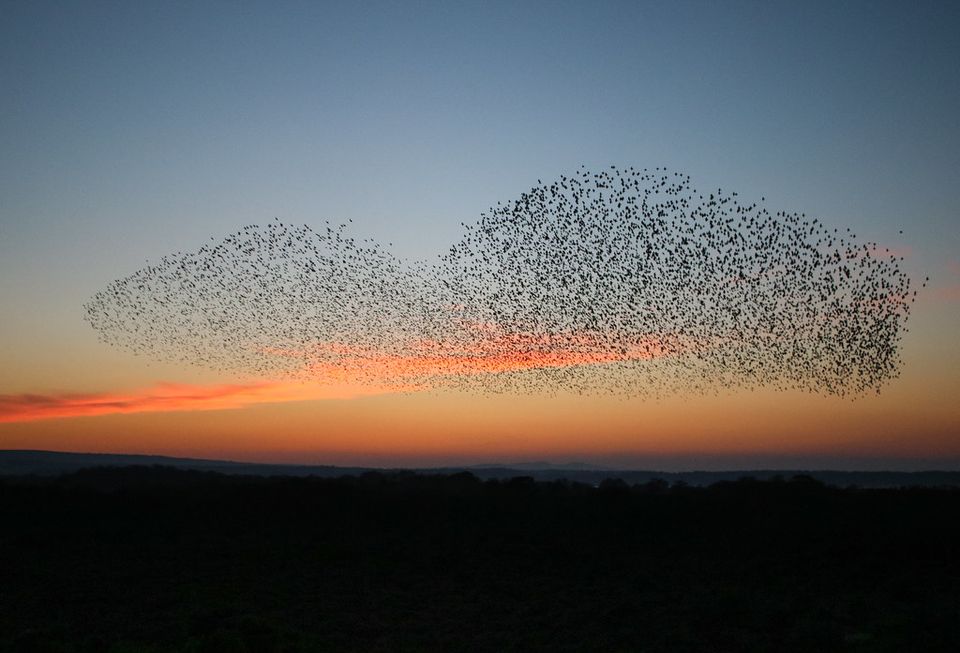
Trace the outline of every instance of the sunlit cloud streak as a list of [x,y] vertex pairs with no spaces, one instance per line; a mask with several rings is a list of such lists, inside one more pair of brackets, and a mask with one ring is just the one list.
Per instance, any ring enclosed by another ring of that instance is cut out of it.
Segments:
[[[456,351],[451,351],[447,343],[425,341],[411,347],[412,355],[384,354],[380,352],[341,345],[320,347],[328,351],[337,351],[337,363],[325,361],[313,363],[303,369],[302,378],[317,380],[334,380],[346,383],[355,382],[359,379],[372,383],[401,382],[407,388],[425,389],[448,386],[450,377],[463,381],[469,377],[485,381],[487,376],[555,369],[574,369],[582,375],[584,367],[648,360],[668,355],[670,351],[661,340],[652,340],[616,352],[596,346],[591,337],[568,338],[564,345],[547,338],[525,334],[511,334],[491,338],[486,341],[462,346]],[[299,358],[301,353],[287,351],[280,355]]]
[[268,384],[236,385],[221,385],[209,387],[163,383],[146,390],[123,393],[110,392],[79,394],[72,393],[58,394],[25,394],[0,396],[0,422],[19,422],[62,417],[92,416],[107,414],[180,410],[215,409],[233,408],[245,405],[252,400],[263,400],[269,389]]
[[47,419],[133,413],[235,409],[257,404],[325,399],[345,399],[395,390],[394,388],[352,387],[284,382],[262,382],[253,384],[197,385],[162,383],[146,389],[130,392],[0,395],[0,422],[23,422]]
[[[420,343],[421,354],[414,356],[390,356],[341,344],[329,344],[319,348],[337,352],[341,357],[339,364],[315,363],[303,369],[298,380],[277,380],[243,384],[198,385],[192,384],[160,383],[151,388],[132,392],[122,392],[0,395],[0,422],[23,422],[48,419],[131,413],[237,409],[257,404],[302,401],[343,400],[366,396],[427,391],[439,384],[438,380],[449,375],[479,376],[547,368],[564,368],[632,360],[649,360],[665,351],[658,343],[618,354],[580,350],[530,350],[527,345],[539,339],[514,335],[506,338],[515,349],[510,353],[501,346],[487,351],[477,349],[467,354],[456,354],[445,351],[439,343]],[[270,350],[271,355],[298,360],[303,358],[305,352],[290,350]],[[589,345],[590,338],[578,338],[580,344]]]

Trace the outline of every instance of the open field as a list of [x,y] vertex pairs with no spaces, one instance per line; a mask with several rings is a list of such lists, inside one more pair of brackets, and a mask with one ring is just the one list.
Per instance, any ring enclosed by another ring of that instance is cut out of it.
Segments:
[[467,473],[442,476],[373,473],[336,479],[239,476],[157,467],[90,469],[54,478],[5,478],[0,490],[0,651],[374,651],[378,650],[867,651],[950,651],[960,639],[960,490],[945,488],[837,489],[803,477],[785,480],[721,482],[705,488],[654,482],[631,486],[619,481],[590,485],[523,478],[483,481]]

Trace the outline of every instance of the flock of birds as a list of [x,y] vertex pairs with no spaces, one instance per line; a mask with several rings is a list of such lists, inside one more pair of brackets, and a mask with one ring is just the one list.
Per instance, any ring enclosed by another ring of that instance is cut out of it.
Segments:
[[876,390],[899,373],[899,344],[916,294],[896,258],[873,243],[858,244],[854,235],[796,213],[770,213],[761,205],[740,200],[737,193],[698,193],[687,176],[664,169],[610,168],[594,173],[584,168],[551,184],[541,183],[511,203],[498,205],[464,228],[464,237],[433,262],[403,261],[372,240],[352,238],[346,225],[292,226],[276,220],[263,226],[252,225],[192,252],[172,254],[110,284],[84,305],[86,317],[103,341],[153,358],[196,364],[236,374],[413,389],[452,387],[478,392],[574,392],[643,395],[766,387],[845,395]]

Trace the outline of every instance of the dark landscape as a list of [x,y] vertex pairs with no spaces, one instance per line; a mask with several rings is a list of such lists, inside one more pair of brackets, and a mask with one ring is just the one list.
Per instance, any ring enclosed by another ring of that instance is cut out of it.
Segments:
[[705,486],[721,481],[734,481],[746,477],[763,480],[804,475],[829,485],[868,488],[895,488],[917,486],[960,486],[960,471],[929,470],[925,471],[861,471],[828,469],[796,469],[702,470],[671,472],[658,470],[615,469],[579,462],[553,464],[546,462],[530,462],[418,468],[412,469],[325,465],[256,463],[153,455],[82,453],[28,450],[0,450],[0,476],[53,476],[92,467],[121,466],[161,466],[187,470],[218,472],[231,475],[321,477],[330,478],[374,472],[395,472],[412,471],[423,474],[444,475],[468,472],[483,480],[497,479],[506,480],[519,476],[528,476],[538,481],[564,480],[596,485],[607,479],[620,479],[632,485],[656,480],[699,486]]
[[112,465],[45,475],[5,475],[0,485],[0,652],[36,651],[463,651],[953,651],[960,636],[960,521],[960,492],[951,473],[942,485],[889,488],[836,487],[806,475],[723,480],[700,486],[660,478],[634,484],[614,476],[596,484],[567,480],[538,481],[529,475],[484,480],[470,472],[365,471],[332,477],[232,474],[156,465]]

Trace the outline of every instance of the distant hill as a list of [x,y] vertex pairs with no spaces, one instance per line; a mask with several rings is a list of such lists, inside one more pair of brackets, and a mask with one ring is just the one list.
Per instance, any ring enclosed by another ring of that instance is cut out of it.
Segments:
[[[786,469],[670,472],[651,470],[618,470],[582,463],[553,464],[545,462],[524,462],[504,465],[484,465],[417,468],[409,471],[426,474],[449,474],[468,471],[482,479],[507,479],[519,476],[528,476],[540,481],[566,480],[596,485],[606,479],[620,479],[629,484],[642,484],[659,478],[671,484],[680,483],[696,486],[702,486],[749,477],[764,480],[780,476],[787,479],[797,475],[808,475],[826,484],[840,487],[855,486],[870,488],[921,486],[960,486],[960,471],[849,471]],[[336,477],[385,470],[372,467],[348,467],[317,465],[270,464],[146,455],[59,452],[32,450],[0,450],[0,476],[55,476],[85,468],[106,466],[159,465],[183,469],[216,472],[235,475]]]
[[0,476],[12,476],[31,475],[46,476],[63,474],[85,468],[106,466],[159,465],[183,469],[218,472],[228,474],[271,476],[276,475],[307,476],[311,475],[329,477],[362,473],[372,468],[250,463],[220,460],[185,458],[154,455],[83,453],[30,450],[0,450]]
[[557,470],[570,471],[594,471],[609,470],[609,466],[579,462],[570,462],[558,464],[544,461],[529,461],[527,462],[521,462],[502,464],[481,464],[469,466],[470,470],[499,469],[507,468],[512,470],[531,471]]

